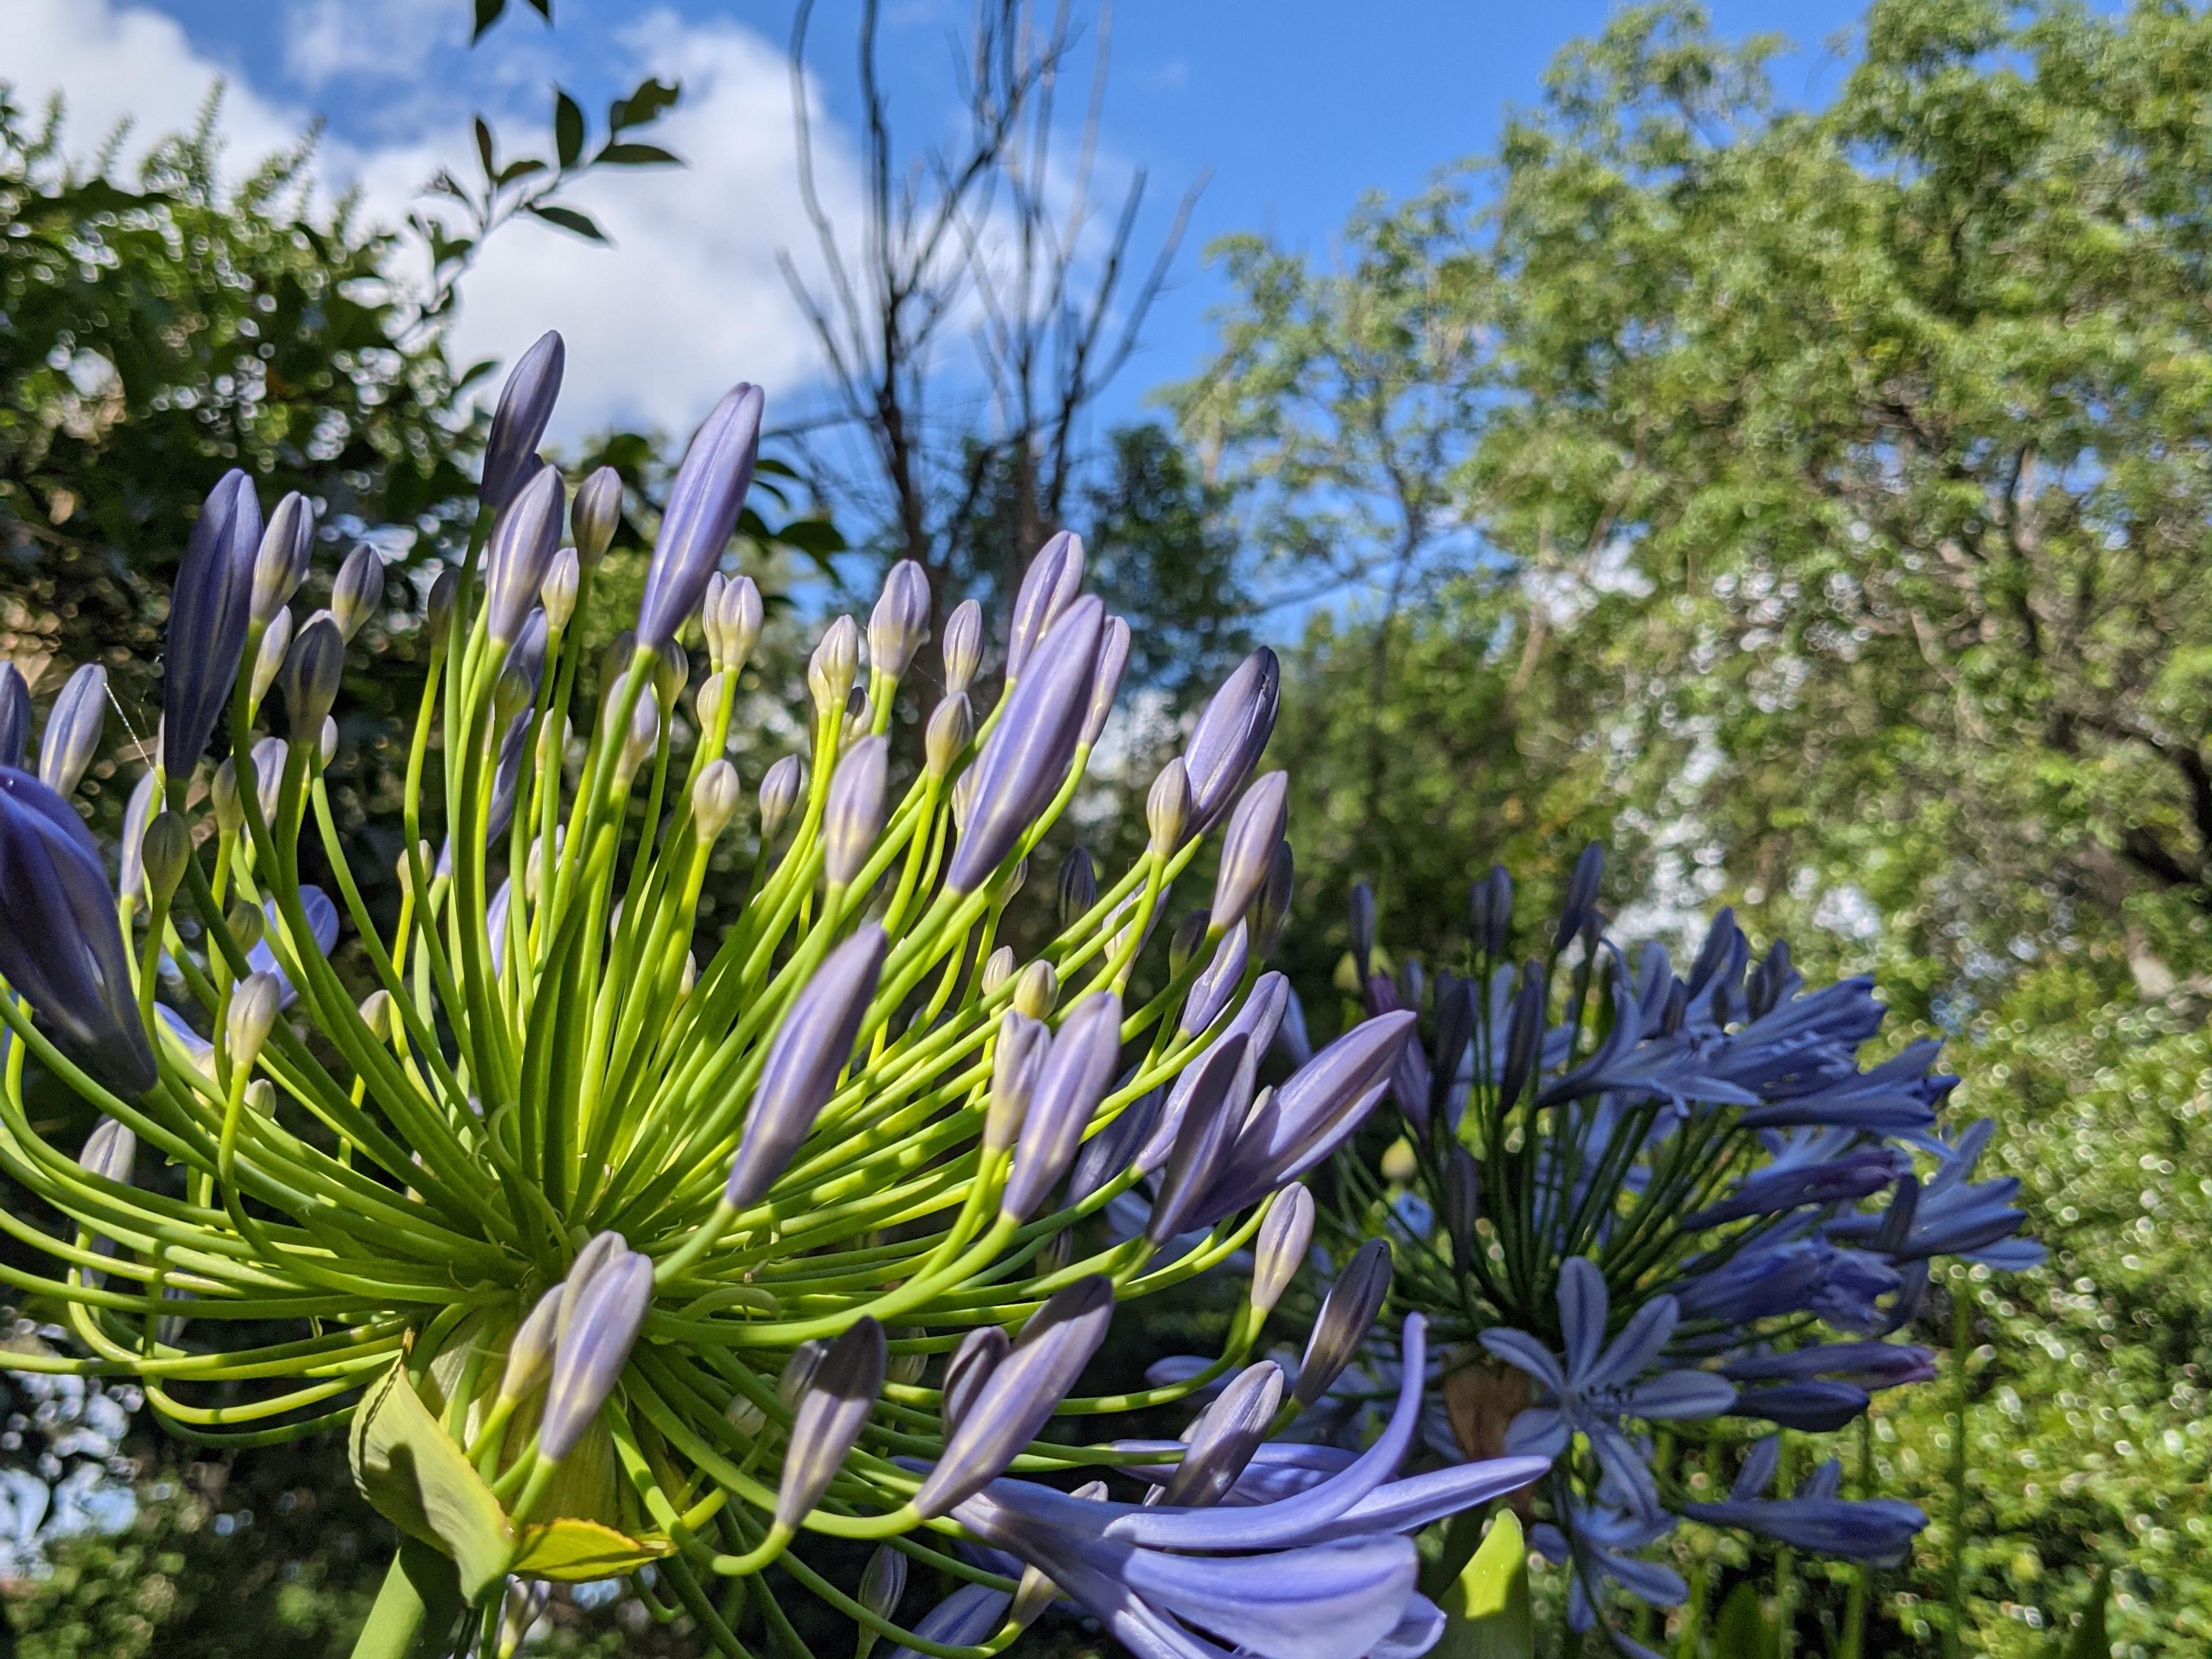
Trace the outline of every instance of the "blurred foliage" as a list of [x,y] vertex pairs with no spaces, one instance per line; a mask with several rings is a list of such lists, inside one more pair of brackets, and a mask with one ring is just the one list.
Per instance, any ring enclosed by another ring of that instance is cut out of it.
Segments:
[[[1291,963],[1325,1036],[1351,879],[1375,882],[1390,937],[1454,960],[1471,877],[1506,858],[1540,906],[1584,838],[1607,841],[1620,933],[1680,939],[1721,902],[1795,944],[1808,974],[1873,970],[1908,1029],[1950,1039],[1962,1114],[2001,1121],[1993,1158],[2021,1179],[2050,1267],[1971,1284],[1966,1648],[2027,1659],[2083,1612],[2098,1569],[2112,1570],[2110,1634],[2124,1653],[2203,1654],[2212,1584],[2205,1393],[2212,1364],[2212,1125],[2207,1115],[2212,662],[2212,20],[2197,9],[2147,4],[2121,15],[1977,0],[1880,0],[1837,92],[1813,108],[1777,100],[1766,78],[1778,40],[1723,41],[1690,3],[1636,7],[1561,55],[1540,100],[1510,118],[1495,158],[1401,205],[1364,204],[1327,269],[1249,237],[1219,249],[1233,291],[1217,361],[1173,398],[1282,580],[1368,579],[1312,616],[1288,661],[1276,762],[1291,767],[1302,908]],[[1948,1382],[1884,1402],[1874,1478],[1937,1517],[1909,1566],[1881,1576],[1867,1651],[1936,1644],[1946,1635],[1952,1392]],[[1839,1641],[1851,1573],[1801,1571],[1795,1621],[1801,1652]],[[1701,1535],[1681,1545],[1708,1572],[1705,1630],[1747,1571],[1771,1573]],[[1917,1339],[1949,1351],[1950,1304],[1938,1294]],[[1426,526],[1431,550],[1395,588],[1410,527]],[[1437,410],[1452,441],[1419,442]]]

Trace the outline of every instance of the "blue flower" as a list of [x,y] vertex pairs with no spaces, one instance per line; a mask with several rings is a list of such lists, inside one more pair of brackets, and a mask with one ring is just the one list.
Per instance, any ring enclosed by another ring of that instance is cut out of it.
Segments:
[[1628,1507],[1570,1504],[1565,1528],[1541,1522],[1532,1529],[1531,1542],[1554,1565],[1570,1565],[1568,1619],[1571,1630],[1585,1632],[1595,1625],[1608,1583],[1650,1605],[1676,1606],[1686,1596],[1686,1587],[1678,1573],[1662,1563],[1642,1559],[1635,1553],[1665,1536],[1676,1525],[1675,1516],[1661,1513],[1641,1514]]
[[1980,1120],[1968,1128],[1954,1147],[1931,1137],[1921,1141],[1938,1151],[1939,1169],[1910,1201],[1909,1219],[1899,1230],[1887,1216],[1854,1215],[1831,1223],[1827,1231],[1837,1237],[1878,1238],[1886,1228],[1902,1236],[1877,1242],[1874,1247],[1901,1262],[1951,1255],[2008,1271],[2039,1266],[2046,1255],[2042,1244],[2016,1237],[2027,1217],[2012,1205],[2021,1183],[2013,1176],[1978,1183],[1969,1178],[1996,1129],[1992,1121]]
[[1772,1480],[1778,1460],[1778,1437],[1770,1436],[1755,1443],[1725,1501],[1685,1504],[1684,1513],[1707,1524],[1744,1528],[1792,1547],[1882,1565],[1893,1565],[1903,1560],[1913,1536],[1927,1525],[1926,1516],[1915,1505],[1895,1499],[1848,1500],[1839,1498],[1840,1465],[1832,1459],[1814,1472],[1789,1499],[1770,1499],[1764,1495]]
[[1564,1364],[1534,1338],[1519,1330],[1492,1328],[1479,1339],[1489,1352],[1535,1378],[1548,1391],[1546,1401],[1520,1413],[1507,1430],[1507,1451],[1556,1459],[1577,1431],[1586,1436],[1601,1468],[1626,1491],[1641,1514],[1656,1513],[1659,1496],[1643,1454],[1619,1425],[1626,1419],[1680,1420],[1721,1416],[1734,1405],[1737,1390],[1722,1376],[1697,1370],[1673,1369],[1647,1376],[1672,1337],[1680,1316],[1674,1297],[1660,1295],[1641,1307],[1609,1345],[1604,1340],[1610,1305],[1602,1274],[1586,1257],[1564,1262],[1557,1296],[1565,1351]]

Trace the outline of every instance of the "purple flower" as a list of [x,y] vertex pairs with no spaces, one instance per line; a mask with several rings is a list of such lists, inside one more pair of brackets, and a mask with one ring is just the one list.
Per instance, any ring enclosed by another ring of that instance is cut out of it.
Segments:
[[[1085,569],[1084,547],[1080,538],[1064,530],[1053,535],[1030,560],[1018,591],[1012,622],[1006,672],[1008,682],[1017,682],[1032,655],[1075,599],[1080,588]],[[1083,654],[1086,666],[1095,661],[1095,644]]]
[[480,501],[496,512],[505,508],[540,466],[537,452],[560,390],[565,362],[565,346],[559,333],[548,331],[519,360],[502,386],[488,439],[479,489]]
[[2046,1253],[2039,1243],[2015,1237],[2027,1220],[2024,1212],[2012,1206],[2021,1183],[2013,1176],[1978,1183],[1970,1179],[1995,1130],[1995,1122],[1984,1119],[1969,1127],[1954,1148],[1935,1140],[1942,1160],[1936,1173],[1917,1190],[1900,1238],[1877,1238],[1888,1218],[1856,1215],[1839,1218],[1826,1228],[1831,1237],[1875,1241],[1870,1246],[1899,1263],[1941,1255],[1954,1255],[2008,1271],[2039,1266]]
[[1022,1121],[1014,1160],[1000,1199],[1001,1214],[1018,1220],[1032,1213],[1069,1168],[1087,1127],[1114,1073],[1120,1051],[1121,1003],[1111,992],[1099,992],[1084,999],[1071,1010],[1053,1037]]
[[1253,1082],[1246,1039],[1240,1035],[1228,1036],[1188,1069],[1194,1079],[1176,1135],[1161,1172],[1159,1194],[1145,1231],[1146,1238],[1160,1246],[1188,1230],[1211,1225],[1219,1216],[1206,1201],[1249,1108]]
[[1498,1328],[1482,1332],[1479,1340],[1492,1354],[1535,1378],[1547,1392],[1543,1403],[1521,1413],[1507,1429],[1506,1449],[1553,1459],[1567,1449],[1572,1432],[1583,1433],[1601,1468],[1645,1515],[1657,1511],[1659,1497],[1643,1453],[1620,1426],[1624,1419],[1681,1420],[1715,1417],[1730,1410],[1737,1392],[1724,1378],[1699,1370],[1666,1370],[1649,1376],[1673,1334],[1679,1316],[1674,1297],[1660,1295],[1641,1307],[1608,1345],[1605,1340],[1610,1304],[1602,1274],[1587,1257],[1576,1256],[1563,1263],[1557,1297],[1565,1352],[1562,1360],[1524,1332]]
[[[274,896],[264,902],[264,935],[247,952],[248,971],[271,975],[276,981],[278,1008],[289,1008],[296,1001],[299,991],[283,962],[279,960],[270,938],[271,933],[283,934],[289,940],[288,926]],[[340,926],[337,906],[321,888],[304,884],[297,890],[317,953],[326,957],[336,943]]]
[[1037,650],[1041,669],[1017,680],[997,724],[971,769],[974,795],[945,876],[949,890],[964,895],[982,884],[1060,789],[1079,738],[1092,667],[1104,611],[1095,596],[1085,596],[1069,605],[1053,625]]
[[1846,1500],[1838,1497],[1841,1467],[1832,1459],[1813,1473],[1790,1499],[1771,1499],[1764,1496],[1776,1473],[1779,1448],[1778,1437],[1768,1437],[1755,1443],[1725,1501],[1683,1504],[1686,1515],[1712,1525],[1745,1528],[1795,1547],[1890,1566],[1902,1561],[1914,1535],[1926,1526],[1926,1517],[1915,1505],[1898,1500]]
[[1814,1432],[1831,1432],[1844,1427],[1863,1413],[1871,1401],[1868,1391],[1852,1383],[1818,1378],[1788,1382],[1745,1390],[1737,1396],[1734,1414],[1773,1422],[1781,1426]]
[[[951,1646],[978,1645],[1001,1627],[1012,1599],[1012,1595],[981,1583],[969,1583],[961,1586],[933,1607],[914,1628],[914,1635],[932,1643]],[[922,1659],[917,1650],[903,1644],[891,1651],[889,1659]]]
[[32,708],[28,688],[23,677],[12,662],[0,661],[0,768],[21,770],[26,754],[31,723]]
[[636,629],[639,643],[655,649],[673,635],[694,609],[735,528],[756,465],[764,398],[759,388],[742,382],[727,393],[695,434],[671,489],[649,566]]
[[1279,699],[1279,666],[1274,653],[1264,647],[1250,654],[1219,688],[1201,714],[1183,751],[1192,805],[1187,833],[1201,835],[1226,812],[1257,762],[1272,732]]
[[1936,1376],[1936,1355],[1926,1348],[1872,1340],[1811,1345],[1786,1352],[1737,1356],[1722,1364],[1721,1373],[1738,1382],[1833,1377],[1871,1390],[1931,1380]]
[[1361,1023],[1330,1045],[1279,1087],[1241,1130],[1209,1208],[1223,1215],[1255,1202],[1327,1158],[1353,1133],[1380,1098],[1387,1079],[1414,1025],[1414,1015],[1403,1011]]
[[137,1009],[115,904],[97,844],[73,808],[33,776],[12,769],[0,769],[0,979],[29,1004],[41,1024],[85,1070],[127,1096],[137,1096],[153,1086],[158,1076],[154,1054]]
[[1684,1229],[1694,1231],[1748,1217],[1779,1213],[1801,1206],[1854,1201],[1870,1195],[1912,1172],[1909,1158],[1899,1150],[1887,1147],[1862,1147],[1833,1159],[1814,1163],[1773,1162],[1742,1178],[1728,1198],[1682,1222]]
[[1552,1562],[1573,1567],[1569,1586],[1568,1624],[1577,1632],[1589,1630],[1596,1622],[1608,1582],[1635,1598],[1656,1606],[1677,1606],[1686,1595],[1686,1585],[1671,1567],[1635,1555],[1673,1529],[1676,1517],[1659,1512],[1640,1513],[1626,1507],[1571,1505],[1565,1528],[1540,1523],[1532,1529],[1531,1542]]
[[214,487],[193,526],[173,589],[166,638],[162,726],[162,761],[173,800],[185,800],[186,782],[205,749],[234,684],[249,623],[252,576],[261,529],[259,507],[249,477],[234,468]]
[[41,739],[38,772],[39,779],[58,796],[65,798],[73,793],[94,757],[104,728],[107,694],[107,676],[105,669],[95,664],[83,664],[72,674],[52,707]]
[[725,1190],[725,1204],[739,1210],[758,1201],[779,1177],[806,1136],[851,1056],[886,953],[888,940],[881,927],[869,923],[832,951],[795,996],[769,1045]]
[[624,1250],[592,1275],[578,1297],[556,1348],[538,1441],[540,1455],[555,1461],[567,1456],[597,1417],[623,1370],[652,1300],[653,1263],[642,1255]]

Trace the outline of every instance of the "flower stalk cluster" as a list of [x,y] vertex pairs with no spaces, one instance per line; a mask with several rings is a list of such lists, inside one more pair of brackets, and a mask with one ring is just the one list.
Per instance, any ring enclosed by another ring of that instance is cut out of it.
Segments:
[[[1463,972],[1379,971],[1373,896],[1359,885],[1350,903],[1351,959],[1360,995],[1350,1033],[1425,1026],[1425,1039],[1397,1044],[1389,1086],[1404,1133],[1376,1165],[1345,1158],[1340,1234],[1395,1257],[1390,1299],[1433,1320],[1446,1352],[1434,1382],[1459,1455],[1541,1457],[1547,1474],[1522,1500],[1542,1510],[1533,1541],[1570,1570],[1569,1623],[1589,1630],[1616,1595],[1672,1606],[1686,1594],[1679,1574],[1650,1553],[1685,1516],[1802,1549],[1882,1564],[1900,1559],[1925,1517],[1906,1503],[1841,1498],[1838,1465],[1826,1463],[1790,1497],[1769,1498],[1784,1431],[1831,1433],[1864,1414],[1875,1391],[1932,1378],[1936,1356],[1897,1337],[1917,1316],[1940,1257],[2016,1269],[2042,1259],[2012,1203],[2018,1182],[1972,1178],[1993,1126],[1984,1121],[1946,1139],[1939,1112],[1957,1079],[1936,1072],[1937,1043],[1917,1041],[1877,1065],[1861,1061],[1886,1014],[1864,978],[1808,990],[1781,943],[1756,962],[1730,912],[1721,912],[1686,974],[1656,945],[1631,957],[1609,938],[1598,903],[1601,862],[1595,847],[1582,857],[1540,953],[1516,961],[1511,882],[1500,868],[1474,884]],[[1726,1501],[1700,1501],[1696,1474],[1729,1487]]]
[[[1034,560],[1013,611],[1004,694],[981,697],[981,616],[954,609],[918,765],[893,756],[894,716],[932,611],[920,569],[896,568],[866,630],[837,618],[809,664],[809,743],[748,785],[724,754],[763,609],[752,581],[722,570],[758,450],[763,395],[738,386],[694,437],[662,515],[635,625],[603,649],[584,635],[623,494],[611,472],[568,485],[537,453],[563,365],[550,336],[518,367],[500,404],[468,555],[427,591],[428,669],[405,767],[396,918],[371,913],[325,787],[348,651],[385,602],[373,553],[345,559],[326,610],[292,614],[317,542],[311,503],[289,496],[264,518],[250,480],[234,472],[210,495],[182,562],[168,641],[158,762],[137,783],[112,887],[105,856],[66,797],[98,744],[100,698],[64,696],[27,773],[27,703],[0,684],[0,1014],[8,1030],[0,1164],[52,1218],[0,1216],[50,1267],[0,1267],[15,1291],[53,1307],[82,1352],[15,1358],[44,1370],[137,1377],[168,1425],[205,1443],[252,1447],[344,1426],[362,1488],[409,1538],[363,1651],[496,1643],[502,1584],[627,1574],[650,1606],[740,1655],[745,1627],[795,1640],[764,1571],[823,1598],[870,1633],[943,1658],[998,1651],[1056,1596],[1073,1597],[1144,1653],[1206,1659],[1214,1635],[1262,1652],[1354,1659],[1377,1632],[1434,1633],[1404,1532],[1534,1471],[1510,1460],[1399,1493],[1408,1429],[1350,1468],[1279,1471],[1248,1421],[1152,1508],[1073,1497],[1044,1481],[1197,1458],[1193,1449],[1083,1442],[1076,1420],[1182,1398],[1239,1365],[1306,1249],[1313,1206],[1297,1178],[1336,1151],[1381,1097],[1401,1043],[1365,1027],[1270,1092],[1255,1085],[1288,994],[1263,963],[1289,903],[1281,775],[1255,776],[1275,714],[1274,659],[1258,652],[1223,687],[1150,794],[1146,850],[1110,879],[1085,864],[1059,884],[1059,930],[1026,964],[996,944],[1033,850],[1073,798],[1115,700],[1129,630],[1082,592],[1082,545],[1058,536]],[[1189,1379],[1116,1397],[1073,1393],[1115,1307],[1219,1265],[1258,1236],[1266,1259],[1223,1353]],[[895,1622],[902,1571],[881,1566],[850,1593],[815,1565],[810,1539],[867,1540],[969,1587],[917,1631]],[[1146,950],[1171,887],[1225,823],[1212,906],[1164,973]],[[101,1115],[79,1153],[52,1145],[24,1109],[31,1066],[62,1080]],[[750,829],[750,884],[735,919],[702,928],[699,902],[717,848]],[[1161,1222],[1121,1239],[1081,1224],[1157,1176]],[[1290,1584],[1357,1613],[1319,1638],[1283,1611],[1257,1613]],[[1226,1506],[1254,1471],[1278,1502]],[[437,1626],[459,1604],[476,1609],[470,1638]]]

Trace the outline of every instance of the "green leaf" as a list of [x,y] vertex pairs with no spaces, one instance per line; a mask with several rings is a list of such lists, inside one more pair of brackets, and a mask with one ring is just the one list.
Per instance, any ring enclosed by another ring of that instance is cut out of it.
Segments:
[[615,166],[684,165],[680,158],[667,149],[656,145],[631,142],[610,142],[593,157],[594,162]]
[[490,129],[482,116],[478,115],[473,120],[475,137],[483,172],[488,179],[495,178],[497,171],[495,161],[494,137]]
[[1431,1659],[1531,1659],[1534,1650],[1534,1632],[1527,1571],[1527,1547],[1518,1519],[1510,1510],[1501,1510],[1492,1522],[1480,1545],[1442,1599],[1448,1622]]
[[474,0],[474,26],[471,41],[472,46],[502,15],[507,0]]
[[612,1528],[588,1520],[564,1516],[547,1523],[525,1526],[511,1570],[520,1574],[565,1582],[586,1582],[624,1575],[673,1553],[673,1542],[658,1533],[635,1539]]
[[2054,1646],[2055,1659],[2110,1659],[2111,1645],[2107,1627],[2109,1569],[2100,1568],[2093,1580],[2090,1596],[2081,1623],[2069,1638]]
[[1724,1601],[1714,1626],[1714,1653],[1717,1659],[1775,1659],[1778,1646],[1776,1632],[1764,1612],[1755,1587],[1748,1581],[1739,1583]]
[[680,95],[680,82],[664,82],[651,77],[639,83],[628,96],[616,99],[610,106],[609,118],[610,130],[615,133],[647,125],[659,118],[677,103]]
[[506,1515],[489,1489],[407,1382],[404,1364],[397,1364],[373,1388],[356,1413],[349,1437],[350,1459],[356,1485],[368,1502],[403,1532],[439,1548],[456,1562],[465,1596],[473,1601],[506,1575],[517,1544]]
[[555,204],[533,203],[525,204],[526,210],[536,216],[551,224],[595,242],[605,242],[607,239],[589,216],[576,210]]
[[552,21],[552,0],[527,0],[528,3],[550,24]]
[[585,118],[580,105],[565,90],[556,87],[554,109],[553,124],[559,166],[564,172],[574,167],[581,155],[586,135]]
[[502,187],[513,182],[545,171],[547,164],[539,159],[530,156],[512,161],[501,170],[495,183]]

